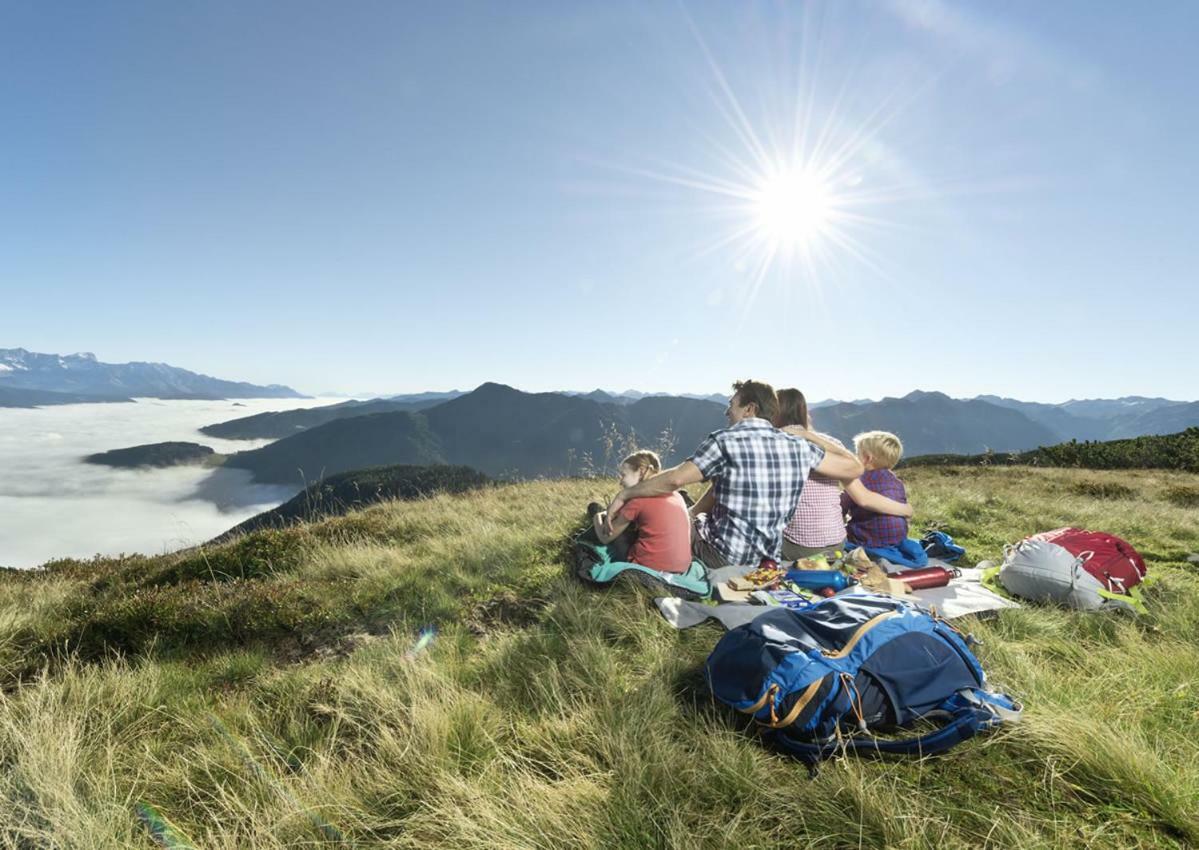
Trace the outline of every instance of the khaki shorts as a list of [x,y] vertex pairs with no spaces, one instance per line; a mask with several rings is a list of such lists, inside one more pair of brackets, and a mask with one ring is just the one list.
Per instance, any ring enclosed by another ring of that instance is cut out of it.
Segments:
[[802,558],[808,558],[823,553],[830,557],[836,551],[845,552],[846,541],[823,547],[814,548],[802,546],[784,537],[782,551],[782,560],[787,561],[793,561]]

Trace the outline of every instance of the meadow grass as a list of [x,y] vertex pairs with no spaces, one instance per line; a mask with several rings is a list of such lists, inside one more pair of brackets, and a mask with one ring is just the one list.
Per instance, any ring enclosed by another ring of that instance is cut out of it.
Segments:
[[[1193,492],[1197,477],[1179,473],[949,467],[905,470],[920,528],[935,521],[967,547],[967,561],[1000,558],[1003,544],[1065,523],[1108,530],[1137,544],[1159,580],[1148,592],[1149,615],[1139,618],[1028,607],[965,625],[984,642],[978,651],[993,681],[1027,703],[1023,722],[925,760],[840,759],[826,764],[814,779],[802,765],[764,749],[745,721],[711,702],[700,666],[721,632],[713,625],[677,632],[663,622],[640,589],[591,590],[566,576],[566,540],[589,500],[609,494],[608,481],[537,481],[412,502],[390,502],[344,517],[169,556],[53,562],[42,572],[0,575],[0,848],[194,847],[198,848],[369,847],[823,847],[1187,847],[1199,843],[1199,576],[1186,557],[1199,549],[1199,522],[1179,492]],[[415,652],[418,630],[436,624],[437,639]]]

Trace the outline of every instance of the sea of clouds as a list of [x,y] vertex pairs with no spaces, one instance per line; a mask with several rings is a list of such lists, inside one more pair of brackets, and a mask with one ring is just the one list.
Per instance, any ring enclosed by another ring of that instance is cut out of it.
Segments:
[[243,470],[179,467],[164,469],[124,470],[83,463],[83,456],[111,449],[174,440],[201,443],[223,454],[258,447],[270,441],[234,441],[212,438],[197,431],[201,426],[262,412],[318,406],[338,401],[327,399],[255,399],[235,401],[172,401],[141,398],[132,403],[66,405],[34,409],[0,409],[0,566],[34,567],[54,558],[131,553],[157,554],[204,542],[260,511],[279,505],[298,489],[254,484]]

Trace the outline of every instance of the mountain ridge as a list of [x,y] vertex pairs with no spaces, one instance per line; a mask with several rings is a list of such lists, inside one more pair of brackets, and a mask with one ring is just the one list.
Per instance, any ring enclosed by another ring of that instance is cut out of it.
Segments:
[[[239,428],[259,420],[280,423],[279,432],[304,424],[301,430],[270,445],[231,456],[228,465],[250,470],[259,481],[294,485],[362,466],[440,463],[467,465],[493,477],[553,477],[585,470],[610,470],[630,448],[655,448],[667,466],[683,460],[709,433],[727,426],[723,405],[707,400],[651,395],[632,402],[597,401],[591,394],[527,393],[498,382],[486,382],[471,392],[421,410],[393,410],[385,401],[348,404],[333,410],[295,411],[231,420]],[[856,433],[883,428],[901,435],[909,455],[950,451],[963,454],[1022,450],[1058,442],[1055,432],[1016,411],[977,400],[957,400],[937,392],[916,391],[903,398],[890,398],[866,405],[841,403],[814,412],[814,427],[849,444]],[[205,434],[232,436],[233,427],[218,433],[206,425]]]
[[[364,466],[441,463],[467,465],[497,479],[568,476],[586,470],[609,470],[633,447],[658,449],[666,466],[679,462],[709,433],[726,426],[724,406],[713,401],[647,394],[634,401],[613,399],[608,393],[527,393],[494,380],[449,400],[414,409],[386,399],[252,416],[202,428],[205,434],[230,438],[280,437],[275,444],[233,455],[227,464],[250,470],[259,481],[300,486],[318,478]],[[814,427],[850,445],[854,435],[866,430],[886,429],[901,436],[907,456],[1027,451],[1064,442],[1054,423],[1082,422],[1087,440],[1101,437],[1087,420],[1035,404],[1000,399],[998,404],[980,399],[955,399],[939,391],[914,390],[906,395],[869,403],[841,402],[812,411]],[[1161,415],[1161,411],[1189,413],[1189,405],[1173,404],[1141,415]],[[1038,421],[1038,411],[1050,421]]]
[[292,388],[280,384],[262,385],[221,379],[166,364],[140,361],[117,364],[100,362],[92,352],[63,355],[32,352],[22,348],[0,349],[0,387],[18,390],[62,393],[92,397],[96,400],[127,399],[135,397],[171,399],[282,398],[306,398]]

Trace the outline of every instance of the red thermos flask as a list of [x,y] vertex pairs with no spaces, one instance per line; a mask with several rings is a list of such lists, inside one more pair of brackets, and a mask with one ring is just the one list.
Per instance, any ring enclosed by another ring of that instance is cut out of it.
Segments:
[[952,578],[959,573],[955,570],[951,570],[938,566],[932,566],[925,568],[906,570],[888,574],[892,578],[904,582],[913,590],[932,588],[947,586]]

